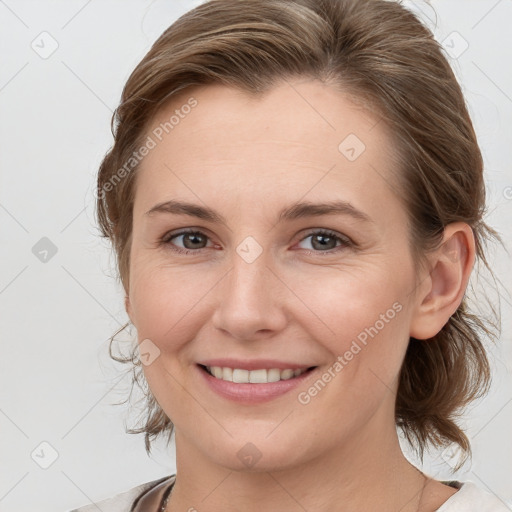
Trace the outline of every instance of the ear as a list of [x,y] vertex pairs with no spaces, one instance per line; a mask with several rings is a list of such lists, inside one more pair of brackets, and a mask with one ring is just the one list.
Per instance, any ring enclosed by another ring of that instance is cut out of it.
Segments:
[[419,339],[427,339],[436,335],[448,321],[458,308],[463,298],[475,260],[475,243],[472,229],[467,223],[457,222],[448,225],[444,230],[443,241],[438,249],[428,256],[430,272],[419,288],[413,316],[411,320],[410,336]]

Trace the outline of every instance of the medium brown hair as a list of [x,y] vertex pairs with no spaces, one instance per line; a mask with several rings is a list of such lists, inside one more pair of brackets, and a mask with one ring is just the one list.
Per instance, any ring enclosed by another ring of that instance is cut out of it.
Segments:
[[[116,254],[119,273],[124,289],[128,293],[133,206],[138,165],[126,171],[126,163],[142,144],[150,122],[168,100],[190,86],[217,83],[235,87],[250,94],[262,94],[280,81],[295,77],[318,79],[333,84],[360,101],[384,120],[395,140],[400,160],[399,178],[400,194],[410,218],[410,246],[416,261],[423,261],[426,253],[439,245],[445,226],[459,220],[470,225],[475,236],[477,260],[488,268],[484,249],[486,240],[500,237],[484,222],[485,200],[482,157],[461,89],[439,43],[415,15],[397,2],[382,0],[211,0],[184,14],[161,35],[129,77],[112,120],[114,144],[101,163],[97,185],[97,215],[102,236],[110,238]],[[460,306],[439,333],[429,340],[410,340],[401,370],[395,410],[396,423],[422,458],[428,442],[439,448],[454,442],[459,445],[465,458],[471,454],[470,442],[455,420],[468,403],[487,392],[490,384],[490,368],[483,343],[484,337],[493,335],[492,324],[482,316],[470,313],[466,295]],[[110,356],[119,361],[128,363],[145,395],[145,424],[129,433],[145,433],[146,451],[150,452],[152,438],[167,432],[170,441],[173,426],[148,389],[135,348],[129,357]],[[123,175],[113,186],[113,178]]]

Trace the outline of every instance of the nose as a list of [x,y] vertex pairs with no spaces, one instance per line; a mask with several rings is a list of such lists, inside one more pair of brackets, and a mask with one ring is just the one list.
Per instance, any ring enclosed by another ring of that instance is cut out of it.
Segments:
[[262,255],[250,263],[235,253],[232,260],[232,268],[218,286],[216,307],[213,317],[213,325],[219,330],[240,341],[248,341],[270,337],[283,329],[287,323],[286,308],[286,298],[285,287],[277,276],[276,270],[269,268],[267,259]]

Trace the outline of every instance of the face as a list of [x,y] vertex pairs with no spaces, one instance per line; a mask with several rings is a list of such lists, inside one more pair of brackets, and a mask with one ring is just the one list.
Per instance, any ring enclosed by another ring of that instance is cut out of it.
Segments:
[[296,466],[324,454],[362,447],[369,434],[381,437],[395,431],[394,408],[397,378],[409,339],[413,310],[415,274],[408,242],[407,214],[394,187],[393,145],[383,122],[350,101],[349,97],[333,87],[314,81],[294,81],[292,87],[285,83],[257,98],[219,84],[199,87],[185,91],[159,112],[147,134],[155,143],[141,163],[136,188],[127,311],[137,330],[142,353],[147,353],[144,371],[153,395],[175,426],[177,447],[205,461],[240,470],[266,470]]

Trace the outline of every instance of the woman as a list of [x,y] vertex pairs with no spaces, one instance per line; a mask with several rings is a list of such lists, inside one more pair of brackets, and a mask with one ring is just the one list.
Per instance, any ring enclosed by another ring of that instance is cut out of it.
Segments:
[[429,444],[439,448],[453,443],[469,456],[469,440],[454,419],[463,406],[489,389],[489,366],[481,339],[490,332],[484,320],[469,313],[464,293],[475,261],[485,261],[484,241],[495,234],[482,220],[485,196],[481,155],[459,85],[432,34],[399,3],[380,0],[212,0],[185,14],[166,30],[130,76],[116,114],[115,144],[101,164],[98,180],[98,220],[104,235],[113,242],[126,295],[126,309],[139,341],[129,361],[148,383],[146,449],[155,435],[175,433],[177,475],[149,482],[104,502],[77,510],[190,511],[269,510],[431,512],[508,510],[498,499],[470,482],[440,482],[411,465],[400,450],[397,426],[421,456]]

